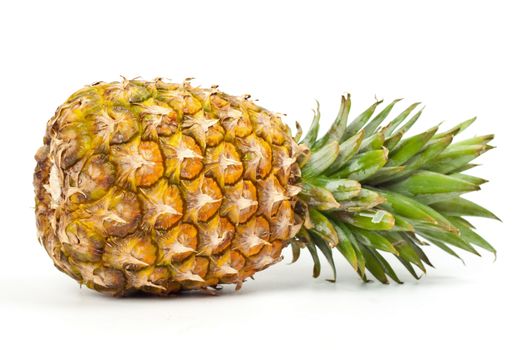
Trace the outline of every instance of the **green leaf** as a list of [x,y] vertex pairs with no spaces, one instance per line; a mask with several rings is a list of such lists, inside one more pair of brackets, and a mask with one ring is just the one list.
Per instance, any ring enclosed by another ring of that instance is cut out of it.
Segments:
[[404,218],[398,215],[394,215],[395,221],[395,225],[393,229],[391,229],[397,231],[410,232],[414,232],[415,230],[412,224],[409,222]]
[[389,190],[398,192],[410,196],[423,203],[431,203],[457,196],[464,193],[479,190],[479,186],[470,183],[466,181],[435,172],[418,170],[409,177],[397,183],[387,186]]
[[401,165],[408,161],[412,157],[418,153],[427,143],[437,130],[437,127],[434,127],[423,133],[410,137],[405,140],[390,153],[389,160],[387,164],[389,166],[394,166]]
[[406,134],[417,121],[421,115],[423,111],[424,108],[423,108],[417,112],[407,122],[401,127],[395,132],[397,133]]
[[418,102],[411,105],[407,108],[393,120],[386,126],[385,131],[385,136],[390,137],[396,129],[410,114],[420,103]]
[[397,283],[399,284],[403,284],[404,283],[400,280],[391,266],[382,255],[372,250],[370,251],[381,264],[385,273],[388,276]]
[[466,164],[463,166],[455,169],[454,172],[456,173],[460,173],[471,169],[475,167],[479,166],[479,164],[475,164],[469,163],[471,164]]
[[316,278],[320,275],[321,266],[318,254],[317,253],[317,249],[309,233],[306,229],[302,228],[301,229],[297,235],[300,238],[305,242],[305,245],[310,253],[311,256],[314,264],[313,271],[313,277]]
[[465,140],[454,143],[454,146],[458,146],[477,145],[485,145],[487,144],[494,139],[494,135],[492,134],[487,134],[489,135],[485,135],[473,137]]
[[446,174],[454,172],[458,172],[458,169],[466,165],[488,150],[488,146],[484,145],[468,145],[460,146],[452,145],[445,150],[432,162],[428,164],[425,168],[432,171]]
[[464,260],[453,250],[444,243],[438,240],[432,239],[428,237],[426,239],[433,244],[447,253],[455,257],[461,261],[464,265]]
[[380,261],[372,254],[370,249],[365,246],[361,246],[361,250],[365,259],[366,267],[377,280],[384,284],[389,284],[388,278],[387,278],[383,267]]
[[349,212],[360,211],[364,209],[370,209],[376,207],[381,204],[385,202],[385,198],[377,192],[366,189],[362,189],[358,196],[352,198],[347,200],[340,201],[340,206],[337,210],[345,211]]
[[375,133],[377,129],[380,125],[388,116],[393,108],[401,99],[396,99],[388,105],[375,117],[366,125],[364,129],[365,133],[365,137],[367,137]]
[[421,261],[422,261],[426,264],[431,267],[434,267],[425,253],[418,244],[417,242],[421,243],[417,238],[413,237],[410,235],[403,232],[400,233],[400,234],[416,253]]
[[337,278],[336,266],[335,265],[333,258],[332,252],[332,248],[329,247],[324,240],[314,235],[311,236],[313,242],[321,251],[327,260],[332,269],[333,273],[333,279],[327,281],[334,282],[336,282]]
[[310,159],[302,169],[303,178],[307,178],[314,177],[318,175],[323,173],[336,159],[339,152],[339,146],[337,141],[332,141],[321,148],[313,152]]
[[341,179],[334,179],[326,177],[317,177],[308,181],[316,186],[321,187],[332,193],[333,197],[338,201],[348,200],[359,195],[361,191],[361,184],[355,180]]
[[399,257],[406,261],[412,263],[422,270],[420,271],[426,272],[425,266],[423,264],[417,252],[413,248],[403,235],[398,232],[390,231],[383,233],[386,238],[390,241],[398,252]]
[[313,227],[308,230],[313,233],[314,233],[327,242],[330,247],[335,247],[338,243],[338,238],[337,233],[335,229],[329,220],[322,214],[318,211],[312,208],[309,208],[309,212],[310,220],[313,226]]
[[452,216],[469,216],[482,217],[494,219],[501,221],[497,216],[488,210],[484,208],[479,205],[461,197],[456,198],[431,204],[431,207],[445,215]]
[[382,149],[383,145],[384,145],[385,139],[384,135],[382,132],[378,132],[368,137],[362,141],[360,149],[359,148],[359,153],[362,153],[374,150]]
[[440,213],[428,206],[419,202],[416,200],[406,196],[390,191],[382,190],[378,192],[383,195],[388,201],[383,206],[396,213],[406,218],[429,223],[442,225],[442,226],[451,228],[452,226]]
[[394,178],[400,177],[407,176],[412,173],[416,170],[422,167],[427,164],[441,153],[452,141],[452,137],[450,136],[430,141],[424,148],[423,150],[414,156],[408,161],[405,163],[406,171],[402,173]]
[[337,246],[337,248],[340,252],[346,259],[351,265],[355,271],[359,270],[357,255],[348,237],[349,233],[345,232],[346,228],[347,227],[338,225],[335,221],[331,221],[338,235],[339,243]]
[[377,191],[388,200],[384,206],[396,213],[406,217],[419,220],[423,220],[429,222],[434,223],[438,222],[423,208],[424,205],[409,197],[402,195],[398,193],[382,189]]
[[339,153],[334,161],[326,171],[327,174],[331,174],[335,172],[349,162],[359,149],[363,138],[363,132],[359,132],[342,143],[339,147]]
[[388,157],[388,150],[383,149],[368,152],[360,154],[352,159],[350,163],[341,170],[332,175],[334,177],[345,178],[349,178],[357,181],[361,181],[371,176],[386,164]]
[[423,110],[418,111],[413,117],[401,127],[389,138],[388,139],[385,144],[388,149],[392,150],[396,147],[403,137],[415,123],[419,118],[421,115]]
[[395,220],[392,214],[384,210],[372,209],[368,209],[360,212],[344,214],[340,216],[341,220],[345,222],[354,226],[368,230],[389,230],[393,228],[395,224]]
[[321,115],[320,112],[320,108],[319,103],[320,102],[316,101],[316,108],[314,111],[314,117],[312,121],[311,125],[307,133],[301,143],[305,145],[310,149],[311,149],[315,142],[316,142],[320,125],[319,124]]
[[307,243],[306,246],[310,253],[312,257],[314,263],[313,272],[313,277],[315,278],[319,277],[321,269],[320,261],[317,252],[316,246],[312,243]]
[[292,261],[289,263],[292,264],[294,263],[299,259],[300,255],[301,247],[297,241],[293,240],[291,241],[292,255]]
[[390,151],[392,151],[395,147],[401,140],[404,135],[401,133],[397,133],[393,135],[392,136],[385,139],[384,146],[385,147]]
[[445,243],[450,244],[469,252],[479,256],[479,253],[469,243],[464,240],[458,235],[445,230],[437,226],[428,225],[424,225],[414,224],[417,234],[418,234],[428,239],[432,239],[441,241]]
[[433,139],[438,139],[447,136],[447,135],[454,136],[460,133],[470,126],[476,119],[476,117],[474,117],[463,122],[444,132],[435,135]]
[[482,237],[474,231],[466,224],[459,218],[451,217],[446,218],[452,223],[460,230],[460,234],[463,239],[468,242],[486,250],[496,255],[496,249]]
[[486,183],[489,181],[478,177],[460,173],[455,173],[453,174],[449,174],[449,176],[466,181],[475,185],[481,186],[481,185]]
[[299,195],[310,207],[313,207],[319,210],[327,210],[341,207],[340,205],[331,192],[326,189],[311,184],[305,181],[302,185],[302,189]]
[[350,96],[348,93],[345,98],[345,96],[341,96],[341,103],[339,112],[335,120],[326,134],[314,144],[313,149],[314,151],[334,141],[339,143],[344,133],[347,122],[350,109],[351,105]]
[[459,220],[465,225],[468,227],[472,228],[470,229],[475,229],[475,226],[473,225],[463,217],[459,217],[453,216],[458,220]]
[[377,101],[352,121],[345,129],[343,139],[346,139],[356,134],[368,121],[373,114],[377,106],[383,102],[382,100]]
[[366,230],[353,226],[351,229],[355,236],[359,239],[361,243],[367,246],[390,253],[395,255],[399,255],[398,251],[395,248],[390,241],[378,233],[373,231]]
[[365,271],[366,265],[366,261],[364,257],[358,242],[352,231],[349,226],[348,226],[341,222],[340,221],[339,226],[342,227],[347,234],[347,236],[353,247],[357,257],[358,265],[358,272],[362,280],[366,282],[368,281],[366,277]]
[[397,175],[401,173],[405,170],[405,166],[388,166],[380,169],[373,175],[366,179],[366,184],[377,185],[386,182],[388,182]]
[[414,269],[411,264],[411,263],[404,259],[399,256],[397,256],[397,258],[401,263],[409,272],[416,280],[418,280],[422,277],[418,275]]

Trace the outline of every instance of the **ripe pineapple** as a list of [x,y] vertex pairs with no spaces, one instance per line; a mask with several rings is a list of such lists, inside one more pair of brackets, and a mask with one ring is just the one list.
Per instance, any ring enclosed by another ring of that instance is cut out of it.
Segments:
[[485,180],[462,173],[474,166],[471,161],[490,148],[491,134],[453,143],[452,138],[473,123],[472,119],[439,134],[436,127],[407,139],[402,137],[421,115],[421,110],[412,115],[419,104],[412,104],[385,126],[381,126],[399,100],[395,100],[376,114],[375,110],[383,102],[379,100],[348,124],[351,97],[343,95],[339,115],[326,135],[318,137],[320,114],[316,109],[311,128],[302,139],[300,127],[294,138],[278,116],[253,103],[248,96],[236,97],[211,89],[192,87],[187,80],[183,84],[125,79],[121,82],[93,84],[77,91],[59,108],[48,124],[44,144],[36,154],[37,165],[35,170],[36,214],[39,239],[57,267],[80,283],[101,292],[119,296],[139,291],[154,294],[170,294],[181,290],[204,289],[230,283],[240,286],[247,278],[281,260],[282,249],[290,244],[295,262],[302,248],[307,248],[314,260],[314,277],[320,273],[319,249],[335,271],[331,249],[337,248],[364,281],[368,281],[366,270],[381,282],[400,281],[390,264],[379,251],[392,253],[415,278],[431,262],[420,247],[431,243],[457,257],[450,245],[478,254],[473,245],[495,253],[494,248],[476,233],[463,216],[495,217],[491,212],[459,196],[478,189]]

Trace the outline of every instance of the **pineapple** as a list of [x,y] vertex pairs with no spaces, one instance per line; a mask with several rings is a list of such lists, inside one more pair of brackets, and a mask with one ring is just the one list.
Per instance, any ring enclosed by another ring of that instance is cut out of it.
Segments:
[[477,190],[485,180],[463,173],[475,165],[469,162],[491,148],[492,134],[452,143],[453,138],[472,123],[472,119],[440,134],[436,127],[405,139],[405,134],[421,115],[418,104],[411,105],[386,125],[381,126],[399,100],[395,100],[376,114],[379,100],[349,123],[350,95],[343,96],[339,113],[327,134],[318,138],[320,114],[317,107],[310,130],[302,137],[301,128],[294,137],[279,116],[255,104],[248,96],[236,97],[221,92],[215,87],[208,89],[191,86],[189,80],[180,85],[159,80],[149,81],[125,79],[121,82],[96,83],[77,91],[59,108],[48,124],[43,146],[37,152],[34,179],[36,198],[36,216],[39,239],[57,268],[88,287],[117,297],[137,292],[165,295],[185,290],[216,288],[223,284],[234,284],[239,288],[248,277],[280,261],[283,248],[291,246],[294,262],[305,247],[314,260],[314,278],[320,274],[319,251],[324,255],[336,274],[332,250],[337,249],[365,282],[371,274],[382,283],[401,282],[383,253],[392,253],[415,278],[431,264],[422,247],[430,243],[459,258],[451,246],[478,254],[474,246],[496,253],[494,248],[476,233],[464,216],[496,217],[489,211],[461,197],[465,193]]

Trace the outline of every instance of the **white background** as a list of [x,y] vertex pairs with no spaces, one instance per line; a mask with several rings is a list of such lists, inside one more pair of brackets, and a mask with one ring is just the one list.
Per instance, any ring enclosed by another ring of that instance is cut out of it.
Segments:
[[[524,95],[525,91],[524,12],[518,1],[441,1],[433,3],[418,1],[273,2],[269,1],[183,1],[68,2],[38,1],[11,1],[0,4],[0,104],[1,108],[0,165],[1,202],[0,349],[15,349],[30,346],[46,349],[140,348],[148,349],[192,347],[277,349],[286,346],[320,349],[378,347],[394,349],[490,348],[523,349],[524,301],[523,255],[525,251],[523,169]],[[307,128],[315,98],[321,102],[325,130],[338,108],[339,94],[351,91],[355,113],[377,98],[405,97],[407,102],[421,100],[427,106],[418,130],[445,120],[445,128],[476,114],[479,118],[467,135],[495,132],[497,148],[482,157],[483,166],[472,173],[492,180],[482,191],[471,196],[497,213],[504,221],[474,220],[484,235],[498,250],[498,260],[487,254],[480,258],[465,255],[466,266],[436,250],[428,252],[436,266],[420,282],[401,272],[405,285],[362,284],[342,259],[338,259],[339,281],[334,285],[323,280],[331,276],[326,265],[320,279],[311,279],[311,261],[306,251],[297,265],[282,263],[257,275],[236,293],[227,288],[221,296],[187,296],[159,299],[140,298],[112,299],[79,287],[55,268],[37,241],[33,213],[33,154],[40,145],[46,123],[60,103],[75,90],[97,80],[118,80],[120,75],[150,79],[161,75],[177,81],[196,76],[196,85],[220,84],[221,89],[233,94],[251,93],[266,108],[288,114],[284,121],[292,125],[297,119]]]

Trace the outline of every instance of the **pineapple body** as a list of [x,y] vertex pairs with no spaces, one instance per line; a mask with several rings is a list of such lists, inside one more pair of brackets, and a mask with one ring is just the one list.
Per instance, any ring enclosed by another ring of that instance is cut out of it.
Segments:
[[423,112],[418,103],[412,104],[390,119],[399,98],[376,111],[381,99],[350,120],[351,95],[342,96],[339,111],[327,133],[319,136],[320,110],[316,108],[311,126],[303,136],[300,125],[294,138],[278,116],[254,104],[248,96],[234,97],[212,89],[192,87],[187,80],[184,84],[126,79],[122,82],[96,83],[77,91],[59,108],[48,124],[44,144],[36,154],[37,165],[34,176],[37,224],[40,241],[58,268],[82,284],[108,294],[118,296],[139,292],[163,295],[191,289],[204,289],[230,283],[240,286],[245,279],[281,260],[281,249],[290,244],[294,263],[306,247],[314,262],[313,277],[321,275],[321,253],[336,275],[333,251],[341,253],[362,280],[368,282],[370,275],[382,283],[402,283],[384,254],[392,254],[411,275],[418,279],[432,265],[424,250],[430,244],[459,259],[457,248],[479,256],[477,247],[496,254],[495,250],[465,217],[475,216],[498,219],[493,213],[462,196],[479,189],[487,180],[466,173],[476,165],[471,162],[491,148],[492,134],[456,141],[456,137],[472,124],[475,117],[439,133],[439,125],[417,134],[407,135]]
[[247,98],[227,95],[214,89],[204,89],[160,81],[126,81],[94,84],[77,91],[59,108],[48,124],[44,144],[36,154],[37,166],[35,171],[36,213],[39,238],[58,269],[90,288],[113,295],[122,295],[137,291],[158,294],[168,294],[181,290],[202,288],[227,283],[241,284],[244,279],[280,260],[282,250],[299,228],[294,213],[297,198],[300,169],[297,161],[300,149],[278,116],[256,105]]

